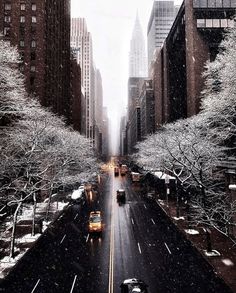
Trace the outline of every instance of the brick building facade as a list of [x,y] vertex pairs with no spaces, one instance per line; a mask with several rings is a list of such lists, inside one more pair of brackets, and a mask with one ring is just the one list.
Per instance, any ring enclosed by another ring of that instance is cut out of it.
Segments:
[[53,0],[44,1],[38,0],[0,0],[0,8],[2,13],[0,15],[0,31],[3,32],[4,39],[8,41],[13,45],[18,47],[22,62],[19,69],[24,73],[27,91],[36,95],[39,99],[42,105],[52,107],[53,111],[66,117],[68,122],[72,124],[71,109],[70,76],[70,1],[64,0],[53,1]]
[[202,75],[206,61],[215,59],[222,39],[225,28],[234,26],[233,17],[235,13],[236,5],[236,1],[232,0],[226,1],[213,1],[185,0],[180,8],[176,18],[163,46],[157,55],[152,68],[152,76],[155,100],[156,126],[182,118],[189,117],[198,113],[200,109],[200,95],[203,88],[204,82]]

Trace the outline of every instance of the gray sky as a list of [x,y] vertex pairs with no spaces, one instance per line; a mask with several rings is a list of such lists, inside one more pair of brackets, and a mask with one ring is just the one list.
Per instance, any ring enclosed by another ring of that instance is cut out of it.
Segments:
[[[72,17],[84,17],[87,22],[88,30],[92,33],[94,58],[96,66],[101,72],[103,84],[104,100],[105,105],[108,106],[109,115],[112,119],[114,123],[124,110],[127,104],[128,61],[129,46],[137,9],[139,15],[145,38],[146,36],[147,26],[153,2],[153,0],[71,0],[71,11]],[[183,0],[176,0],[174,4],[181,4]],[[113,123],[113,128],[116,126]]]

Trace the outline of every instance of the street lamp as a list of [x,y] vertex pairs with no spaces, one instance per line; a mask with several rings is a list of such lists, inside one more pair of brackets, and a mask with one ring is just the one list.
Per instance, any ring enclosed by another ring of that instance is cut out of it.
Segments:
[[168,197],[170,193],[169,185],[170,179],[168,174],[166,174],[165,178],[166,192],[167,206],[168,208],[169,206],[168,201]]

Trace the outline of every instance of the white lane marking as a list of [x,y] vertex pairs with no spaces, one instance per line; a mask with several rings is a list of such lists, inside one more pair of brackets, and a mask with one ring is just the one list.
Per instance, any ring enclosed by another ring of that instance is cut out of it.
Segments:
[[154,220],[151,218],[152,223],[155,225],[156,224]]
[[169,248],[166,243],[164,243],[169,253],[170,255],[171,253],[171,252]]
[[39,279],[31,292],[32,293],[34,292],[40,281],[40,279]]
[[62,239],[60,243],[61,244],[64,240],[66,236],[66,234],[65,234]]
[[74,218],[74,221],[78,216],[78,212]]
[[88,242],[89,237],[89,233],[86,238],[86,242]]
[[77,275],[75,275],[74,279],[70,293],[72,293],[74,288],[77,277]]
[[141,248],[139,243],[138,242],[138,247],[140,254],[142,253]]
[[134,226],[134,221],[132,217],[131,220],[131,221]]
[[144,204],[145,209],[147,209],[146,205]]
[[161,205],[158,201],[157,199],[156,201],[157,205],[163,210],[166,215],[167,215],[167,212],[166,211]]

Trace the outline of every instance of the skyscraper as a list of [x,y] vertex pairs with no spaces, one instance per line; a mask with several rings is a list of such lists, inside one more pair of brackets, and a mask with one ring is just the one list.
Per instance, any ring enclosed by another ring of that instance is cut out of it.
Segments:
[[147,65],[146,56],[145,43],[142,30],[139,19],[138,15],[137,13],[135,23],[132,35],[132,38],[130,42],[129,63],[129,77],[146,77],[147,75]]
[[72,18],[71,23],[71,46],[74,51],[77,55],[77,61],[80,65],[81,69],[81,79],[82,85],[84,89],[86,109],[85,117],[86,121],[86,137],[93,139],[94,137],[94,89],[95,85],[93,57],[92,39],[90,31],[88,33],[86,22],[84,18]]
[[154,1],[148,25],[147,35],[148,41],[148,67],[150,66],[151,62],[153,59],[156,48],[158,49],[162,47],[163,43],[169,32],[174,20],[175,16],[177,12],[174,5],[174,1],[161,1],[157,0],[159,1]]

